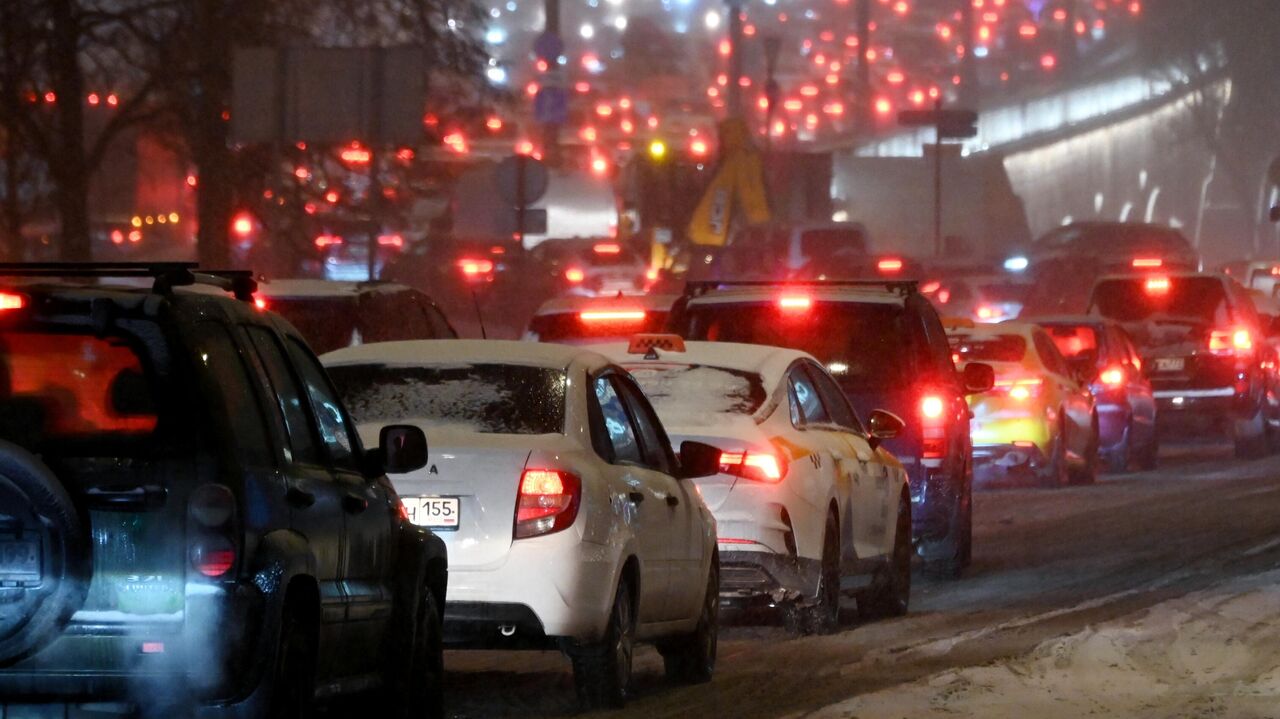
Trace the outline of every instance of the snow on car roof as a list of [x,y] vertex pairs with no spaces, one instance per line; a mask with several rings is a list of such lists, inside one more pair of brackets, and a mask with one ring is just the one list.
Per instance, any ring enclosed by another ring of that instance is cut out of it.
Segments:
[[629,343],[609,343],[588,346],[592,350],[598,352],[614,362],[625,367],[641,366],[647,364],[669,364],[700,365],[760,374],[768,391],[772,391],[779,383],[792,363],[799,359],[817,360],[807,353],[798,350],[768,346],[725,342],[686,341],[685,352],[673,352],[656,350],[659,360],[646,360],[642,354],[628,354]]
[[312,279],[278,279],[260,282],[256,294],[268,298],[309,298],[351,296],[371,292],[398,292],[408,290],[407,286],[391,283],[381,283],[355,282]]
[[323,363],[328,366],[374,363],[391,365],[408,366],[465,365],[472,364],[509,364],[564,369],[576,361],[594,365],[606,365],[609,361],[598,353],[567,345],[501,340],[418,340],[372,343],[336,350],[321,357]]
[[768,302],[783,295],[808,295],[819,301],[846,301],[863,303],[904,304],[904,296],[880,286],[859,286],[855,285],[825,286],[808,284],[789,285],[780,283],[775,285],[719,288],[710,290],[707,294],[693,298],[689,302],[690,306],[702,304],[727,304],[749,302]]
[[948,330],[947,335],[962,335],[970,337],[993,337],[1005,335],[1017,335],[1029,340],[1039,327],[1036,323],[1012,321],[993,324],[976,324],[971,327],[960,327]]
[[566,314],[593,309],[636,308],[648,311],[670,311],[676,300],[677,295],[659,294],[657,295],[628,295],[604,297],[569,296],[557,297],[547,300],[538,309],[534,316],[544,316],[556,314]]

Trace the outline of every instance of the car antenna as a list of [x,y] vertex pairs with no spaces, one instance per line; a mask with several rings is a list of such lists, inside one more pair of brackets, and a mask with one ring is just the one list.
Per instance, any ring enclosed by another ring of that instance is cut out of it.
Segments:
[[480,303],[476,289],[473,283],[470,289],[472,300],[479,324],[481,333],[483,339],[487,340],[487,335]]

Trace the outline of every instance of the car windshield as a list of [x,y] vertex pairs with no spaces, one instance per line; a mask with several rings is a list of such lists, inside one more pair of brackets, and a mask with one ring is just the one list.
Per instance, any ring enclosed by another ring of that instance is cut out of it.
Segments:
[[417,420],[435,426],[458,428],[480,433],[527,435],[563,433],[567,376],[563,370],[508,364],[476,364],[456,366],[400,366],[381,364],[355,364],[332,367],[329,372],[352,416],[360,423],[392,423]]
[[861,257],[867,254],[866,242],[861,230],[849,228],[826,228],[806,230],[800,234],[800,252],[808,261],[817,263],[838,258]]
[[621,341],[629,338],[636,333],[656,333],[662,330],[669,313],[661,310],[649,310],[604,309],[595,311],[557,313],[535,316],[530,322],[528,333],[530,339],[543,342],[601,342],[615,339]]
[[1222,280],[1209,276],[1158,277],[1113,279],[1100,282],[1094,290],[1093,301],[1095,311],[1108,318],[1127,323],[1151,320],[1188,320],[1204,324],[1226,324],[1232,320],[1227,294]]
[[913,368],[903,306],[893,303],[815,302],[797,313],[783,309],[776,303],[718,303],[692,304],[687,311],[686,339],[755,344],[784,347],[808,352],[828,367],[842,367],[836,378],[843,386],[862,389],[910,382]]
[[760,374],[735,369],[701,365],[677,365],[645,364],[626,366],[638,383],[665,424],[684,427],[716,422],[714,415],[753,415],[768,397]]
[[0,331],[0,437],[29,446],[62,450],[81,443],[96,444],[144,440],[152,436],[159,424],[161,388],[153,370],[144,362],[145,352],[141,345],[118,336],[102,337],[53,329],[30,329]]
[[1022,362],[1027,352],[1027,342],[1022,336],[1014,334],[988,335],[971,335],[957,332],[949,338],[955,356],[959,358],[958,363],[974,361],[985,362],[1004,362],[1015,363]]

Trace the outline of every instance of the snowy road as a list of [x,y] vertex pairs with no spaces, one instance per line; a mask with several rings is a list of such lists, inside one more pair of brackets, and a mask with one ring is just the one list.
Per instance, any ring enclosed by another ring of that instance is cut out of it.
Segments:
[[[834,636],[791,639],[778,627],[723,629],[716,678],[708,686],[676,687],[664,682],[657,653],[647,648],[637,656],[637,698],[611,717],[792,717],[1005,716],[1080,716],[1088,713],[1165,716],[1226,710],[1226,716],[1280,716],[1280,652],[1274,649],[1280,630],[1280,591],[1265,573],[1280,566],[1280,457],[1244,463],[1231,458],[1230,447],[1202,445],[1166,449],[1160,471],[1104,477],[1094,486],[1056,490],[1004,490],[976,496],[974,565],[958,583],[917,579],[909,617],[876,624],[849,624]],[[577,712],[567,660],[555,653],[452,652],[446,658],[450,714],[459,718],[563,716]]]

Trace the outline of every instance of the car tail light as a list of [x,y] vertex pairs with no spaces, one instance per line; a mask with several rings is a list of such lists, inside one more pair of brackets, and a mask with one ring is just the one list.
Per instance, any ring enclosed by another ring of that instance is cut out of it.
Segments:
[[996,315],[995,309],[987,305],[980,305],[975,310],[975,315],[978,320],[992,320]]
[[235,496],[227,486],[220,484],[204,484],[193,491],[188,501],[188,510],[192,518],[204,527],[217,528],[226,525],[233,516],[236,508]]
[[1122,387],[1126,381],[1126,376],[1124,368],[1119,366],[1112,366],[1102,371],[1099,376],[1100,382],[1109,389],[1116,389]]
[[922,457],[926,459],[939,459],[945,456],[947,421],[947,401],[943,396],[927,392],[920,400],[919,408],[921,420]]
[[938,292],[941,288],[941,282],[934,280],[926,282],[920,286],[920,292],[923,294],[932,294]]
[[657,267],[652,267],[647,269],[645,275],[646,280],[650,282],[655,282],[659,279],[660,275],[660,271]]
[[1146,280],[1144,284],[1144,290],[1149,295],[1167,295],[1171,289],[1171,280],[1167,277],[1151,277]]
[[1133,258],[1131,265],[1134,269],[1157,269],[1163,267],[1163,260],[1160,258]]
[[565,279],[570,283],[575,284],[582,283],[585,279],[585,273],[581,268],[571,267],[566,270],[564,274]]
[[1248,329],[1242,328],[1231,330],[1214,330],[1210,332],[1209,341],[1209,348],[1212,353],[1222,355],[1249,353],[1253,350],[1253,341],[1252,334]]
[[593,252],[597,254],[617,255],[621,253],[621,246],[616,243],[598,243],[593,246]]
[[894,274],[900,272],[903,268],[904,264],[902,260],[898,258],[884,258],[877,261],[877,270],[883,274]]
[[785,295],[779,298],[778,303],[779,308],[785,312],[792,313],[800,313],[807,312],[812,306],[812,298],[807,295]]
[[323,234],[315,238],[314,243],[317,248],[322,249],[335,246],[339,246],[343,244],[343,238],[337,235]]
[[253,303],[256,309],[260,310],[264,310],[268,309],[268,305],[267,301],[263,298],[259,297],[254,297]]
[[404,244],[403,236],[397,233],[397,234],[378,235],[377,242],[379,246],[389,247],[393,247],[398,249],[403,248]]
[[731,475],[763,482],[774,483],[780,482],[786,473],[786,462],[773,453],[746,450],[742,452],[722,452],[720,463],[720,472]]
[[584,322],[619,323],[630,323],[643,321],[647,315],[644,310],[602,310],[600,311],[584,311],[579,313],[580,320]]
[[0,311],[24,309],[27,304],[27,299],[25,295],[6,292],[0,292]]
[[457,260],[456,264],[464,276],[470,279],[482,275],[486,275],[492,272],[494,268],[494,264],[491,260],[485,259],[478,259],[465,258]]
[[521,476],[516,506],[514,534],[516,539],[546,535],[570,527],[575,520],[581,496],[581,482],[577,476],[560,470],[526,468]]
[[236,558],[235,548],[231,541],[223,536],[214,535],[201,538],[192,544],[190,552],[192,566],[203,576],[211,578],[221,577],[229,572],[234,565]]

